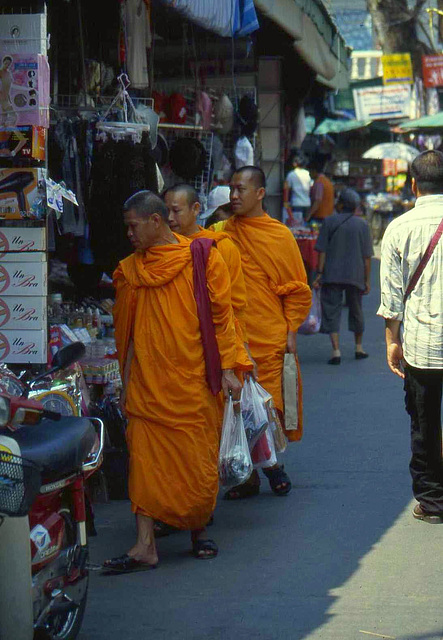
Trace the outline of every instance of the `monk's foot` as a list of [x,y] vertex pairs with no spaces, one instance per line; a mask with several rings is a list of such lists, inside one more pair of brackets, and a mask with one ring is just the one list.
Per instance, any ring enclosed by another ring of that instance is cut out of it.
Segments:
[[198,559],[211,559],[216,557],[218,553],[218,547],[216,543],[211,539],[207,538],[207,534],[206,529],[199,529],[191,532],[192,550],[193,555]]
[[278,464],[273,467],[263,469],[264,473],[268,479],[271,488],[274,493],[279,496],[286,496],[290,492],[292,488],[292,484],[290,479],[284,470],[284,465],[278,465]]
[[134,558],[136,561],[147,564],[154,565],[158,564],[158,555],[156,549],[151,547],[143,547],[136,545],[129,550],[127,555],[131,558]]
[[260,488],[260,479],[256,470],[255,469],[247,481],[241,485],[236,486],[228,490],[224,495],[224,500],[236,500],[253,497],[259,494]]

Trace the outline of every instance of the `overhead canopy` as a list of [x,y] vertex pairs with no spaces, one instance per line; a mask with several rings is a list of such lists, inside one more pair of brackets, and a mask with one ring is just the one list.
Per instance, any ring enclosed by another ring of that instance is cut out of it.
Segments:
[[343,133],[362,128],[369,126],[371,122],[370,120],[348,120],[340,119],[336,120],[326,118],[313,132],[318,135],[324,135],[332,133]]
[[253,0],[217,0],[217,2],[207,2],[207,0],[163,0],[165,4],[169,5],[182,13],[187,17],[204,28],[225,37],[236,35],[244,36],[258,29],[259,25],[255,11]]
[[406,121],[400,124],[399,127],[402,131],[420,131],[435,132],[443,130],[443,112],[440,112],[434,115],[427,116],[417,119]]
[[349,83],[349,76],[348,61],[350,52],[331,17],[326,10],[321,0],[316,0],[309,3],[309,16],[306,10],[306,2],[299,0],[255,0],[256,7],[260,10],[294,39],[294,46],[297,52],[317,74],[317,80],[323,84],[335,89],[348,87]]

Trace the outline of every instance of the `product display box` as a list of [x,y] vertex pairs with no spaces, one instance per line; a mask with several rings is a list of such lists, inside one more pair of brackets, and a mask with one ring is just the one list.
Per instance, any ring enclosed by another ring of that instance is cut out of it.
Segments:
[[9,160],[16,157],[23,158],[27,158],[39,161],[44,161],[46,157],[46,129],[41,126],[35,126],[29,125],[18,127],[4,127],[0,128],[0,163],[2,158]]
[[[14,254],[9,252],[16,252],[22,254],[30,252],[32,258],[32,252],[41,252],[46,251],[47,247],[46,227],[12,227],[0,226],[0,262],[7,253],[10,256]],[[17,261],[24,259],[26,256],[16,256]],[[37,258],[39,262],[41,258]]]
[[0,219],[21,219],[35,217],[37,213],[37,204],[42,196],[39,193],[39,185],[41,182],[42,190],[46,188],[43,181],[46,175],[46,170],[39,168],[17,168],[15,169],[0,169]]
[[22,52],[29,53],[41,53],[46,54],[47,50],[47,26],[46,28],[47,16],[43,11],[42,13],[26,14],[10,14],[4,13],[0,15],[0,46],[7,49],[11,52],[18,53]]
[[49,63],[46,56],[36,53],[16,53],[11,48],[0,47],[0,126],[7,127],[30,125],[49,127],[50,79]]
[[23,329],[34,330],[41,330],[46,328],[47,318],[47,300],[46,296],[0,296],[0,332],[4,329],[23,330]]
[[34,254],[41,257],[41,261],[27,262],[0,262],[0,296],[47,296],[47,266],[46,257],[44,253],[39,254]]
[[0,361],[8,364],[19,363],[40,363],[42,364],[47,362],[47,330],[18,330],[0,329]]

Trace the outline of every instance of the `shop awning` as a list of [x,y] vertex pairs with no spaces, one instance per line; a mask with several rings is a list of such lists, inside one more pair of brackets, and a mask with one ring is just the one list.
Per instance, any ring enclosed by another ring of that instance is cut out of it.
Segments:
[[259,25],[256,14],[253,0],[218,0],[215,2],[209,2],[206,0],[162,0],[165,4],[169,5],[180,12],[192,21],[206,29],[224,37],[229,37],[235,35],[240,36],[244,36],[258,29]]
[[313,131],[317,135],[336,134],[343,133],[367,127],[372,122],[369,120],[348,120],[340,119],[336,120],[332,119],[326,119]]
[[399,127],[402,131],[409,132],[415,131],[432,132],[443,131],[443,112],[440,112],[434,115],[427,116],[417,119],[406,121],[400,124]]
[[313,0],[308,3],[301,0],[254,0],[256,7],[260,10],[281,28],[294,38],[294,46],[297,52],[317,74],[317,80],[328,87],[336,89],[348,87],[350,75],[348,67],[348,63],[350,52],[334,21],[320,0]]

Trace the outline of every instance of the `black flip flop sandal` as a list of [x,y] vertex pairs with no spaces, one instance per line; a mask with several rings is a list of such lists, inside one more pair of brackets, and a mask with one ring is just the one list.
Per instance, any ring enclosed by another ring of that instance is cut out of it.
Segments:
[[192,552],[195,558],[204,560],[209,559],[215,558],[218,554],[218,546],[213,540],[209,539],[201,540],[203,539],[199,539],[193,542]]
[[258,495],[260,491],[260,479],[255,469],[253,473],[250,477],[245,483],[236,486],[228,490],[224,495],[224,500],[236,500],[250,498]]
[[140,561],[126,554],[123,555],[106,561],[105,560],[102,566],[102,571],[103,575],[110,574],[122,574],[151,570],[157,568],[157,564],[151,564]]
[[279,496],[284,496],[288,495],[292,488],[292,484],[289,477],[284,470],[284,464],[275,469],[263,469],[264,473],[268,479],[271,488],[274,493]]

